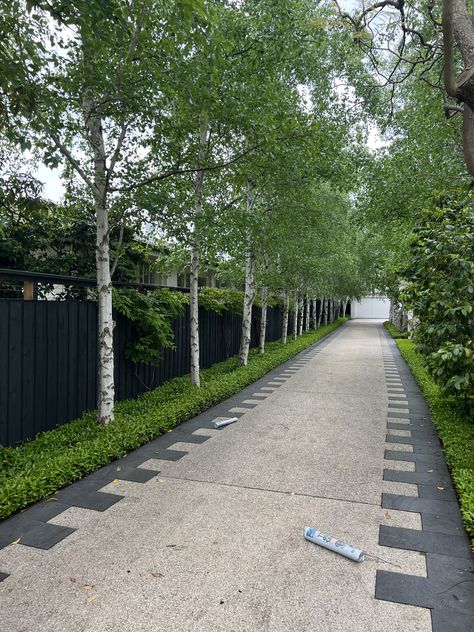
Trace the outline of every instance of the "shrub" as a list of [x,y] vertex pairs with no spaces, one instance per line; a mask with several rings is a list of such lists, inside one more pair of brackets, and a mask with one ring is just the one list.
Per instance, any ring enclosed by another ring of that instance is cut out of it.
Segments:
[[396,343],[421,389],[430,408],[432,419],[442,443],[446,461],[450,471],[459,500],[461,512],[466,530],[474,544],[474,422],[460,401],[453,397],[446,394],[434,381],[428,372],[423,359],[416,351],[415,342],[406,340],[397,340]]
[[418,322],[414,333],[420,351],[426,358],[426,366],[436,381],[451,394],[468,396],[474,394],[474,224],[473,196],[472,192],[454,200],[446,199],[441,206],[429,209],[424,222],[416,231],[416,237],[411,248],[411,264],[406,274],[409,281],[403,293],[408,307],[412,309]]
[[394,325],[388,321],[384,321],[384,326],[389,332],[394,339],[407,339],[409,336],[409,332],[402,332]]

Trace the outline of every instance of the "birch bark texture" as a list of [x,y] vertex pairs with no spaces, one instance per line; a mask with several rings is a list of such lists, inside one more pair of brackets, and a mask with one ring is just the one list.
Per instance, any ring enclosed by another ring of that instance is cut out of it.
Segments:
[[302,297],[299,300],[299,304],[298,333],[301,336],[303,332],[304,308],[304,301]]
[[299,301],[297,293],[295,293],[294,301],[293,318],[293,337],[296,341],[298,334],[298,321],[299,305]]
[[308,296],[306,296],[306,311],[305,328],[305,332],[309,332],[310,328],[310,301]]
[[[251,339],[251,324],[252,310],[255,293],[254,275],[255,265],[254,247],[252,230],[249,224],[247,230],[246,268],[245,269],[245,285],[241,341],[238,359],[238,365],[247,366]],[[255,184],[250,178],[247,182],[247,206],[246,211],[248,224],[252,215],[255,202]]]
[[[113,333],[114,326],[112,308],[112,285],[110,267],[109,222],[107,199],[107,176],[106,153],[103,128],[103,123],[100,111],[100,106],[92,97],[88,89],[83,98],[83,113],[88,142],[92,150],[93,162],[93,175],[92,190],[96,220],[96,247],[95,251],[96,263],[98,312],[97,331],[98,344],[97,399],[97,421],[104,425],[114,420],[114,405],[115,397]],[[84,69],[92,73],[86,51],[87,46],[83,45]]]
[[203,196],[204,174],[204,170],[200,168],[203,164],[205,151],[207,146],[209,126],[207,118],[202,120],[199,138],[200,150],[199,148],[198,170],[195,175],[194,182],[195,208],[194,206],[194,223],[191,241],[190,284],[190,345],[191,377],[192,385],[196,387],[200,387],[200,364],[199,341],[199,301],[198,297],[199,287],[200,249],[199,231],[200,227],[199,225],[203,210],[202,201]]

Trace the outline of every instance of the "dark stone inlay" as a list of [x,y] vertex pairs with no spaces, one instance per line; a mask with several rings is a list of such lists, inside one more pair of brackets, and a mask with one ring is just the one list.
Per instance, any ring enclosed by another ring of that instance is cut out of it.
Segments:
[[467,537],[441,533],[415,530],[395,527],[385,525],[381,525],[379,535],[379,545],[387,547],[411,550],[428,553],[439,553],[441,550],[445,555],[450,556],[470,559],[471,557],[469,542]]
[[462,536],[466,535],[465,534],[464,528],[460,514],[451,513],[447,514],[443,512],[436,514],[422,514],[421,517],[423,530],[438,533],[452,534]]
[[10,574],[4,573],[0,571],[0,582],[4,581],[9,575]]
[[412,431],[414,425],[410,424],[401,423],[393,422],[388,422],[387,425],[387,429],[402,430],[408,430]]
[[445,485],[439,484],[418,484],[418,493],[420,498],[433,500],[446,501],[452,502],[457,504],[457,497],[452,487],[451,482]]
[[398,495],[386,493],[382,493],[382,502],[381,506],[386,509],[392,509],[411,512],[422,513],[430,513],[434,514],[441,513],[455,513],[457,516],[459,512],[457,502],[453,502],[448,500],[442,500],[410,496]]
[[434,468],[438,463],[442,465],[444,464],[444,459],[442,455],[438,456],[431,454],[422,454],[422,453],[386,450],[384,459],[403,461],[409,461],[425,465],[425,466]]
[[40,521],[36,527],[26,532],[20,539],[20,544],[32,547],[46,550],[49,549],[75,531],[77,529],[57,525],[50,523],[40,523]]
[[447,610],[441,610],[437,608],[432,611],[432,622],[433,632],[472,632],[474,629],[474,615],[467,615],[453,611]]
[[375,595],[376,599],[428,608],[432,608],[432,592],[426,578],[382,570],[377,570],[376,575],[376,584]]
[[413,445],[413,438],[411,437],[400,436],[396,435],[386,434],[386,442],[400,444]]
[[389,411],[387,415],[388,415],[389,418],[405,418],[413,420],[419,420],[428,419],[427,415],[416,414],[412,413],[402,413],[393,411]]
[[413,472],[401,470],[384,469],[383,479],[389,481],[413,484],[430,484],[443,486],[446,485],[452,485],[449,476],[441,476],[436,472],[429,473],[423,472]]
[[77,483],[57,492],[57,497],[62,501],[70,505],[98,511],[104,511],[112,506],[123,498],[121,495],[95,491],[92,485],[79,487]]

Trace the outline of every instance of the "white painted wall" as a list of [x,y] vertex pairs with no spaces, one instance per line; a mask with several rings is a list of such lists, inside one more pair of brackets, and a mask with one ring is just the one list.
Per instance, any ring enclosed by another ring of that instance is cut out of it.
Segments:
[[389,320],[390,300],[384,297],[367,296],[369,297],[364,297],[359,301],[353,301],[351,304],[351,318],[357,318],[380,319]]

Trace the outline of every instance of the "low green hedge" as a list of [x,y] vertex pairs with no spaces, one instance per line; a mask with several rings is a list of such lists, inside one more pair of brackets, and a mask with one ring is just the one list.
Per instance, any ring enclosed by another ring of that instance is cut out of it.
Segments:
[[201,372],[201,388],[192,388],[189,376],[176,378],[134,400],[119,401],[116,406],[115,421],[105,427],[95,423],[95,412],[87,412],[79,419],[44,433],[16,448],[0,447],[0,518],[4,518],[34,502],[42,499],[72,482],[120,457],[229,397],[326,335],[344,323],[346,319],[341,318],[331,324],[305,334],[283,346],[280,342],[267,343],[265,355],[259,356],[255,349],[251,350],[247,367],[236,367],[235,357]]
[[474,422],[464,406],[463,402],[450,396],[445,395],[440,387],[433,381],[424,365],[423,357],[416,352],[416,346],[413,341],[405,340],[395,340],[401,353],[411,370],[425,397],[430,409],[433,422],[440,438],[448,467],[450,471],[458,497],[462,516],[466,530],[469,535],[474,547]]
[[402,332],[394,325],[389,321],[385,321],[383,324],[384,326],[389,332],[394,339],[406,339],[410,336],[408,331]]

